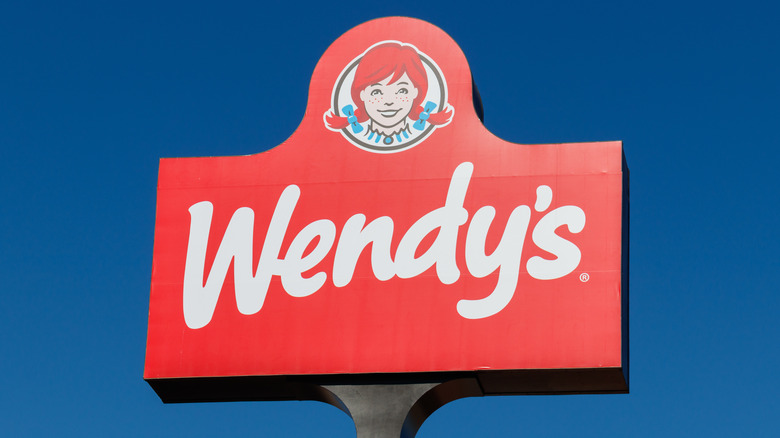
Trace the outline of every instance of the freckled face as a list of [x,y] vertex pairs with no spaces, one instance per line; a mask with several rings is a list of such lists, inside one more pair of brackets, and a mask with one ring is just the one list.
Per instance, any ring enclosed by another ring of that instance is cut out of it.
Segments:
[[418,96],[418,90],[409,79],[405,72],[396,82],[390,84],[390,76],[379,82],[370,85],[360,92],[360,98],[364,103],[368,117],[375,123],[386,128],[393,128],[402,124],[411,111],[414,99]]

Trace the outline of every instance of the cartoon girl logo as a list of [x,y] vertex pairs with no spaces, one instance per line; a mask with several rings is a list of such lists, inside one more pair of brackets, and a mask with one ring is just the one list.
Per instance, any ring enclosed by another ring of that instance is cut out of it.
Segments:
[[447,103],[447,88],[445,80],[439,68],[431,59],[411,45],[393,41],[384,41],[374,45],[352,61],[340,75],[333,89],[332,106],[324,115],[325,126],[330,130],[340,132],[348,141],[362,149],[378,153],[394,153],[410,148],[420,143],[436,129],[448,125],[454,114],[454,108]]

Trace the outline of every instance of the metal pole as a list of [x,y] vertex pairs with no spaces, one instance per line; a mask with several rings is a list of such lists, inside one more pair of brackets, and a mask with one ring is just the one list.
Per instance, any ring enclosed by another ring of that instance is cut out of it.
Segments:
[[358,438],[413,438],[425,419],[437,409],[447,403],[459,398],[484,395],[475,378],[460,378],[443,382],[395,383],[335,384],[321,386],[335,396],[341,404],[340,408],[351,416],[355,424]]
[[412,438],[416,432],[416,428],[411,434],[407,433],[402,434],[406,420],[414,404],[428,391],[434,387],[436,383],[422,383],[418,384],[364,385],[342,385],[324,386],[344,403],[355,424],[358,438]]

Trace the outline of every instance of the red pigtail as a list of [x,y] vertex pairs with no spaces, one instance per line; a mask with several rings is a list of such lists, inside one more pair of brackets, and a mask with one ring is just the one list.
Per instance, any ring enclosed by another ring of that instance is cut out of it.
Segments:
[[[336,116],[331,110],[325,116],[325,120],[327,124],[331,129],[338,130],[343,129],[350,125],[347,117]],[[353,111],[357,118],[359,123],[365,122],[369,118],[362,109],[359,108]]]
[[[446,124],[451,120],[453,113],[452,108],[447,105],[445,111],[430,114],[427,120],[430,123],[437,126]],[[423,112],[424,108],[423,106],[419,106],[412,110],[409,115],[409,118],[413,120],[418,120],[421,113]]]

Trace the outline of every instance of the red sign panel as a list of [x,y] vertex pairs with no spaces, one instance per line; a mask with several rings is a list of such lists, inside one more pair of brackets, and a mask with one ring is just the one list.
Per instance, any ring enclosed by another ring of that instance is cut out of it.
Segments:
[[463,53],[445,33],[430,24],[402,17],[370,21],[344,34],[326,52],[314,70],[306,113],[300,126],[287,141],[268,151],[251,156],[163,159],[160,166],[145,376],[146,380],[200,377],[333,375],[376,373],[480,372],[516,370],[626,370],[627,181],[620,142],[538,145],[513,144],[488,133],[475,110],[471,75]]

